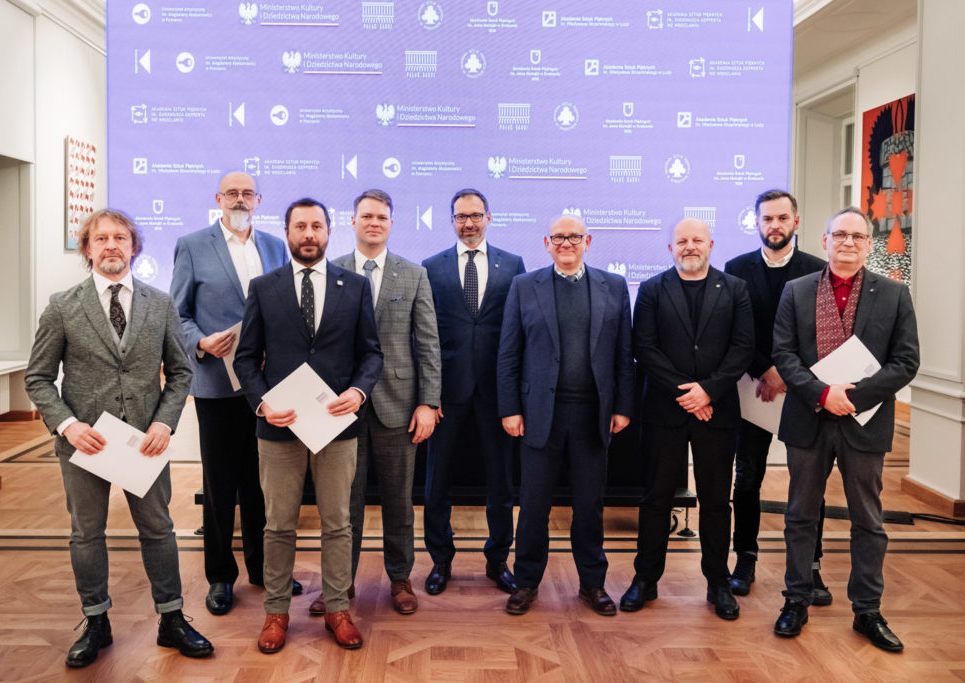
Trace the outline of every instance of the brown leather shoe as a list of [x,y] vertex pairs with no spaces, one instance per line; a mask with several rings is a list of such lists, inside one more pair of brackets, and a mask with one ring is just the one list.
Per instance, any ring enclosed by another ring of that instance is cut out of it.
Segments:
[[260,651],[267,654],[274,653],[280,650],[284,647],[286,639],[286,634],[289,624],[289,616],[286,612],[282,614],[266,614],[266,618],[258,640],[258,646]]
[[362,637],[360,633],[353,623],[350,615],[348,611],[339,611],[341,612],[327,613],[325,616],[325,621],[326,629],[332,632],[338,645],[346,649],[356,649],[362,646]]
[[408,615],[414,613],[418,607],[418,601],[412,590],[410,579],[391,581],[391,591],[393,607],[399,614]]
[[506,612],[512,615],[521,615],[526,613],[538,596],[538,588],[518,587],[509,597],[506,604]]
[[581,586],[578,593],[579,599],[592,609],[595,612],[603,616],[615,616],[617,612],[616,605],[602,587],[587,587]]
[[318,597],[310,604],[308,611],[311,616],[324,616],[326,613],[326,608],[323,594],[320,593]]

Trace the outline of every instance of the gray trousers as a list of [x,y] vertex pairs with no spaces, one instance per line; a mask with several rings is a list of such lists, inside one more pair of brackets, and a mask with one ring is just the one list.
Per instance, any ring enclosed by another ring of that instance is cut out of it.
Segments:
[[370,406],[360,421],[357,461],[351,499],[351,523],[353,531],[352,556],[352,576],[354,580],[360,557],[365,511],[365,491],[369,466],[374,465],[377,474],[381,504],[384,546],[383,560],[386,573],[390,580],[396,581],[408,579],[414,563],[414,513],[412,503],[412,491],[417,445],[412,443],[412,434],[407,431],[407,427],[385,428]]
[[879,611],[883,585],[883,566],[888,539],[883,527],[880,497],[884,454],[856,450],[849,446],[843,435],[838,420],[821,420],[815,441],[810,448],[787,447],[787,459],[790,476],[784,534],[787,554],[784,596],[789,599],[810,604],[812,585],[812,565],[821,505],[825,492],[827,477],[836,458],[842,478],[851,524],[850,544],[851,570],[848,586],[848,596],[856,614]]
[[[68,510],[71,517],[70,556],[77,590],[81,600],[83,615],[90,616],[105,613],[112,605],[108,592],[109,567],[105,535],[108,513],[111,483],[69,462],[74,450],[63,437],[58,437],[56,447],[62,474]],[[125,491],[128,506],[138,534],[143,564],[150,582],[156,612],[160,614],[182,609],[178,549],[168,506],[171,496],[170,467],[165,465],[158,478],[142,499]]]
[[351,487],[355,471],[357,440],[351,439],[334,441],[316,454],[312,454],[300,440],[270,441],[258,438],[261,485],[265,496],[266,526],[264,536],[264,554],[265,612],[271,614],[287,613],[290,605],[298,523],[306,470],[310,466],[315,486],[316,501],[321,523],[321,565],[322,587],[327,609],[331,613],[347,610],[349,604],[347,594],[351,581],[351,529],[349,509]]

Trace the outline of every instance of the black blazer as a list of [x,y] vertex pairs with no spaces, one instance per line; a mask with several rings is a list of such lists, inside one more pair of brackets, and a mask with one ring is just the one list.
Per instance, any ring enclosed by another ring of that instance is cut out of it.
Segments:
[[646,374],[642,402],[642,416],[645,423],[674,427],[683,425],[689,415],[675,400],[685,392],[676,386],[696,381],[712,399],[713,415],[708,424],[713,427],[728,428],[736,426],[740,413],[736,383],[751,362],[754,348],[753,315],[746,285],[743,281],[711,267],[708,274],[698,327],[694,329],[680,278],[673,268],[641,284],[637,295],[633,319],[633,351],[640,372]]
[[[754,357],[747,371],[752,377],[759,378],[774,364],[771,356],[774,324],[777,307],[777,299],[772,297],[766,274],[767,269],[760,248],[732,259],[725,264],[724,272],[739,277],[747,283],[754,317],[755,347]],[[822,259],[795,248],[790,260],[783,268],[787,282],[823,269],[827,262]]]
[[[858,413],[880,403],[881,407],[868,423],[863,427],[850,417],[841,418],[840,422],[845,439],[856,450],[882,453],[892,449],[895,393],[913,379],[919,366],[919,348],[916,319],[908,287],[866,269],[852,331],[868,348],[883,367],[873,375],[856,383],[856,388],[847,392]],[[826,385],[817,379],[809,369],[817,360],[816,327],[816,295],[820,272],[788,283],[781,298],[775,323],[773,356],[777,369],[788,388],[779,429],[779,439],[792,446],[806,448],[814,443],[821,418],[817,406]]]

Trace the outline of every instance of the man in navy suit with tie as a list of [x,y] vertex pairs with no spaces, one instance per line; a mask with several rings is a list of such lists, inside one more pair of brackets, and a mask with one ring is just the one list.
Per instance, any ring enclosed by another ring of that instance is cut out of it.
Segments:
[[226,614],[233,607],[233,585],[240,572],[232,551],[236,501],[240,509],[243,552],[249,583],[263,585],[263,532],[265,523],[264,500],[259,481],[257,443],[255,433],[256,419],[240,388],[234,390],[223,360],[234,345],[236,334],[230,329],[242,319],[250,279],[282,266],[288,259],[284,241],[252,228],[252,216],[262,200],[252,176],[234,171],[222,179],[215,199],[223,214],[213,225],[181,237],[176,244],[171,288],[195,370],[191,388],[198,419],[204,490],[203,511],[205,573],[209,586],[206,607],[214,615]]
[[472,421],[476,427],[480,454],[484,461],[487,483],[487,519],[490,533],[484,547],[487,574],[501,590],[512,593],[516,584],[506,562],[513,538],[511,453],[512,439],[503,431],[497,408],[496,361],[505,300],[513,277],[526,271],[522,258],[488,244],[484,235],[491,219],[488,202],[479,190],[467,188],[456,192],[451,202],[452,221],[458,240],[457,245],[425,260],[437,315],[442,361],[442,391],[438,425],[428,444],[424,516],[425,544],[434,564],[425,582],[425,589],[431,596],[443,592],[450,577],[455,549],[450,521],[451,503],[449,497],[453,468],[465,450],[465,428]]
[[363,641],[348,612],[348,591],[352,578],[352,533],[350,519],[350,495],[356,466],[358,422],[354,423],[318,452],[310,452],[289,428],[297,418],[296,410],[275,409],[261,398],[305,362],[336,393],[334,398],[319,396],[333,417],[356,414],[376,384],[383,366],[374,314],[371,290],[366,278],[327,262],[324,257],[330,231],[327,209],[319,201],[306,198],[292,203],[286,212],[286,234],[293,262],[251,281],[234,367],[249,403],[259,417],[257,428],[261,481],[266,507],[264,582],[266,618],[257,644],[263,653],[273,653],[284,647],[288,625],[297,529],[306,468],[311,467],[321,525],[323,591],[326,601],[325,623],[340,646],[350,649],[361,647]]
[[517,589],[507,601],[506,612],[517,615],[526,613],[536,598],[547,562],[549,542],[548,523],[553,494],[562,468],[567,467],[572,493],[571,543],[580,581],[579,598],[601,616],[616,616],[616,606],[603,588],[608,564],[603,549],[603,501],[610,436],[628,426],[633,405],[633,369],[629,293],[624,278],[583,264],[583,255],[591,240],[580,218],[562,216],[553,223],[543,241],[555,264],[514,278],[506,303],[498,360],[499,411],[507,434],[520,438],[521,486],[515,569]]

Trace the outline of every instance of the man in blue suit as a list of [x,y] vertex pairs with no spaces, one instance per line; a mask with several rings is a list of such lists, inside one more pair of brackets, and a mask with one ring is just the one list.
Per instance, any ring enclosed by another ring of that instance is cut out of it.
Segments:
[[256,419],[240,389],[233,388],[223,360],[233,347],[237,335],[230,329],[242,319],[250,279],[284,265],[288,256],[283,240],[253,229],[251,218],[261,201],[254,178],[242,172],[225,174],[215,198],[224,215],[210,226],[180,238],[176,244],[171,292],[180,317],[195,372],[190,386],[198,418],[204,489],[203,512],[205,576],[210,586],[205,605],[213,615],[226,614],[233,606],[233,585],[240,572],[232,551],[236,500],[240,509],[243,555],[250,583],[263,586],[263,532],[265,523],[264,500],[259,482],[257,444],[255,434]]
[[498,359],[499,412],[505,432],[521,439],[521,472],[520,509],[514,570],[517,588],[506,604],[508,614],[525,614],[535,599],[548,559],[548,521],[552,497],[563,464],[567,462],[572,493],[571,543],[580,581],[579,598],[600,615],[616,616],[616,606],[603,587],[608,564],[603,551],[603,501],[610,436],[628,426],[633,402],[633,371],[629,293],[624,278],[585,265],[582,258],[592,239],[579,218],[563,215],[554,222],[543,241],[555,265],[514,278],[506,302]]
[[485,544],[486,574],[505,592],[515,591],[515,581],[506,561],[513,538],[511,452],[512,440],[502,431],[496,403],[496,360],[505,300],[513,277],[526,271],[522,258],[488,244],[484,235],[491,218],[487,199],[477,189],[458,190],[451,202],[452,221],[458,240],[457,245],[423,261],[432,290],[441,345],[442,387],[438,426],[428,442],[424,516],[425,544],[434,564],[425,582],[425,591],[431,595],[443,593],[450,578],[454,549],[449,493],[453,468],[464,451],[465,427],[474,421],[487,478],[487,519],[490,534]]
[[330,231],[327,209],[318,201],[306,198],[292,203],[286,212],[286,234],[293,262],[251,281],[234,367],[249,403],[259,417],[257,428],[261,482],[266,504],[264,581],[266,618],[257,644],[263,653],[277,652],[284,646],[288,624],[298,520],[307,466],[311,468],[321,525],[323,591],[326,601],[325,623],[340,646],[350,649],[361,647],[363,641],[348,612],[348,590],[352,580],[352,532],[350,520],[350,495],[356,467],[358,423],[354,423],[316,454],[308,450],[289,428],[297,418],[295,410],[274,409],[261,398],[305,362],[337,395],[326,407],[334,417],[357,413],[379,379],[383,364],[375,320],[371,289],[366,278],[327,262],[324,257]]

